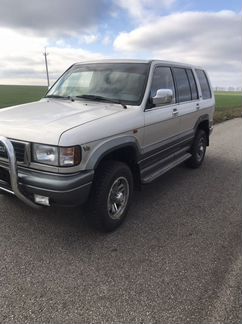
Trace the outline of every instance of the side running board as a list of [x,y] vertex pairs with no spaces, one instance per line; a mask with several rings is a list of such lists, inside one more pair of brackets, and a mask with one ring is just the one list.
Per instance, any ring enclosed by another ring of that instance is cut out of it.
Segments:
[[168,164],[157,170],[157,169],[152,173],[148,175],[141,179],[141,181],[143,184],[147,184],[153,181],[165,173],[182,163],[187,160],[191,157],[191,154],[189,153],[184,154],[186,155],[181,156],[175,160],[174,160]]

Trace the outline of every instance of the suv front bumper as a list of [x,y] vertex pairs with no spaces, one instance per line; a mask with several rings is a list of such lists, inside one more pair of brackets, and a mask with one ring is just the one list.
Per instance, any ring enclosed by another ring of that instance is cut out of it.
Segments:
[[92,184],[94,172],[93,170],[87,171],[83,171],[73,174],[57,174],[31,170],[27,168],[17,166],[15,154],[13,147],[10,141],[4,137],[0,137],[0,142],[3,143],[8,154],[8,162],[0,164],[0,190],[2,190],[15,195],[21,200],[32,207],[39,207],[35,202],[35,195],[41,196],[49,198],[49,204],[53,205],[74,206],[82,204],[88,199]]

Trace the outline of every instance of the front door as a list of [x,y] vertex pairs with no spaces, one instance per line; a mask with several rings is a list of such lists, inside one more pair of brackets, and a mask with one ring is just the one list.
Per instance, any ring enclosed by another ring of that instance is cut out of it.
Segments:
[[145,110],[145,129],[144,140],[143,153],[148,154],[160,149],[166,144],[168,143],[180,133],[179,119],[178,112],[178,105],[175,98],[175,90],[173,78],[171,68],[166,66],[157,66],[154,71],[150,94],[151,97],[155,96],[158,89],[171,89],[173,92],[173,98],[172,103],[161,105],[155,106]]

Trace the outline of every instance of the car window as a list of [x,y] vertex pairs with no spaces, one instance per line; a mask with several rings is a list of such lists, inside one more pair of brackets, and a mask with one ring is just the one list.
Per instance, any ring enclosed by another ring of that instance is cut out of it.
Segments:
[[186,70],[188,77],[191,89],[192,96],[192,100],[194,100],[198,99],[198,92],[196,83],[193,72],[191,69],[188,69]]
[[49,96],[59,96],[77,98],[85,95],[100,96],[112,100],[120,101],[121,103],[131,105],[140,105],[142,101],[147,82],[150,65],[146,63],[91,63],[89,64],[76,64],[65,73],[53,86],[48,93]]
[[173,91],[173,96],[172,103],[175,103],[175,89],[172,74],[171,69],[168,67],[156,67],[154,71],[152,83],[151,88],[151,97],[153,97],[155,96],[158,89],[169,89]]
[[73,93],[71,94],[76,93],[85,92],[88,88],[92,79],[93,73],[92,71],[86,71],[82,73],[78,73],[78,70],[77,72],[73,72],[69,77],[70,78],[65,79],[62,84],[62,95],[64,95],[70,91]]
[[181,68],[174,68],[173,71],[176,84],[178,99],[179,103],[180,102],[190,101],[192,98],[191,90],[188,78],[188,76],[185,69]]
[[211,90],[208,81],[207,77],[204,71],[199,69],[196,69],[196,73],[199,81],[202,93],[203,100],[204,99],[208,99],[212,97]]

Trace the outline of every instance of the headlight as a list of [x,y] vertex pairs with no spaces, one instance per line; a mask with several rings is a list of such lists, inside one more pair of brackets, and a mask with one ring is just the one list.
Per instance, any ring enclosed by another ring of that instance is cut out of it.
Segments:
[[33,144],[33,159],[36,163],[37,162],[50,165],[58,166],[59,164],[58,152],[58,148],[54,146],[43,145],[39,144]]
[[60,147],[38,144],[33,144],[33,161],[35,162],[56,166],[61,166],[68,167],[78,165],[81,161],[81,151],[79,146],[71,147]]

